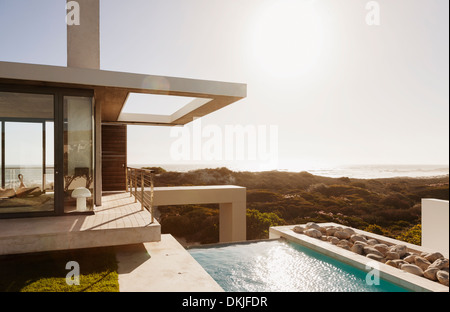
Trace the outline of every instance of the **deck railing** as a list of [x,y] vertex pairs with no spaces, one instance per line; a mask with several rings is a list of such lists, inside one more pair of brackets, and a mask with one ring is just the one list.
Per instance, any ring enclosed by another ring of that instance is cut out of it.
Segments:
[[[126,172],[126,187],[127,187],[126,191],[130,193],[130,197],[134,195],[136,203],[139,200],[141,204],[142,210],[147,209],[151,214],[151,222],[154,223],[154,208],[153,204],[154,198],[154,176],[155,174],[153,170],[146,169],[142,168],[137,168],[127,167]],[[145,188],[151,188],[149,193]]]

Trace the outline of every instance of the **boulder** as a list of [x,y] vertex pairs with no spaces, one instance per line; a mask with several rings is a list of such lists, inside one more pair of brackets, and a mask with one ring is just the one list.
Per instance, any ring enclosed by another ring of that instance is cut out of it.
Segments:
[[306,225],[306,229],[319,229],[320,227],[319,225],[314,222],[308,222]]
[[345,228],[344,227],[343,231],[351,235],[356,234],[356,232],[351,228],[347,228],[349,227]]
[[418,257],[415,258],[415,262],[414,263],[424,271],[428,268],[431,264],[428,260],[423,257],[418,256]]
[[408,264],[407,262],[401,259],[393,259],[395,260],[390,260],[396,263],[398,268],[402,267],[400,266],[404,264]]
[[367,243],[370,245],[375,245],[379,243],[376,239],[371,238],[367,240]]
[[450,260],[442,258],[444,259],[438,259],[436,260],[431,264],[429,268],[438,268],[440,270],[444,269],[449,268],[449,261]]
[[322,237],[322,233],[318,230],[313,228],[310,228],[306,230],[305,229],[304,234],[305,234],[310,237],[315,238],[320,238]]
[[318,226],[320,227],[316,229],[320,230],[318,231],[321,231],[322,235],[326,236],[327,235],[327,231],[326,228]]
[[439,259],[444,258],[444,256],[440,253],[438,252],[435,252],[427,254],[424,258],[430,262],[431,263],[432,263]]
[[346,232],[342,231],[336,231],[334,234],[334,236],[340,239],[348,239],[350,238],[350,234]]
[[449,272],[441,270],[439,270],[436,274],[436,276],[439,282],[444,285],[447,286],[449,286]]
[[383,256],[378,254],[370,253],[366,255],[366,257],[380,262],[384,262],[385,260]]
[[334,227],[330,227],[326,229],[326,234],[329,236],[334,236],[334,233],[338,230]]
[[401,267],[401,269],[412,274],[418,275],[419,276],[423,276],[423,270],[419,267],[417,265],[411,264],[403,264]]
[[350,248],[352,246],[351,242],[350,242],[347,240],[343,239],[339,241],[337,245],[337,246],[341,247],[346,246]]
[[340,241],[338,238],[333,236],[330,241],[332,244],[337,245]]
[[424,277],[425,277],[431,280],[436,281],[437,281],[437,272],[440,270],[437,268],[428,268],[428,269],[424,271]]
[[395,245],[389,248],[391,249],[388,250],[395,252],[399,253],[399,254],[401,258],[405,256],[407,251],[407,247],[404,245]]
[[364,255],[364,246],[361,244],[355,244],[351,247],[351,251],[352,251],[360,255]]
[[384,255],[372,246],[364,246],[363,248],[364,252],[366,255],[371,254],[373,254],[378,255],[378,256],[383,258],[384,256]]
[[393,267],[398,268],[398,266],[396,262],[392,260],[389,260],[384,263]]
[[418,256],[414,254],[413,254],[411,255],[410,255],[404,258],[405,261],[411,264],[414,264],[415,258]]
[[372,246],[380,252],[385,256],[389,250],[389,247],[385,244],[376,244]]
[[354,243],[358,241],[360,241],[366,243],[367,243],[367,239],[362,235],[358,234],[353,234],[352,236],[351,234],[350,240]]
[[389,260],[393,260],[400,259],[400,255],[397,252],[387,251],[385,255],[386,259]]
[[303,226],[297,225],[295,227],[294,225],[293,231],[296,233],[303,234],[305,229]]

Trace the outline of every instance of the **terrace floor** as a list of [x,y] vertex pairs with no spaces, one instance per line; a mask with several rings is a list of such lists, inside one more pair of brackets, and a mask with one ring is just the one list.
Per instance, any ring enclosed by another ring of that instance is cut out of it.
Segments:
[[17,254],[62,250],[134,244],[149,242],[156,242],[161,240],[161,226],[156,220],[151,224],[151,214],[146,210],[142,210],[139,202],[135,203],[134,197],[130,197],[129,192],[104,194],[101,207],[96,207],[94,215],[71,215],[56,217],[51,217],[16,219],[6,219],[0,220],[0,255]]

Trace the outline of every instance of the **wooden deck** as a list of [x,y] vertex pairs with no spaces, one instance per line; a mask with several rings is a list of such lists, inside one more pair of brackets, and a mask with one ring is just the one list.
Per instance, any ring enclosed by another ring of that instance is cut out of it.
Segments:
[[58,217],[52,217],[17,219],[8,219],[0,220],[0,255],[17,254],[48,251],[76,249],[109,246],[114,246],[161,241],[161,225],[155,221],[151,224],[151,214],[146,210],[142,211],[140,202],[136,203],[134,197],[130,197],[129,193],[111,193],[103,195],[101,207],[97,207],[94,215],[70,215]]

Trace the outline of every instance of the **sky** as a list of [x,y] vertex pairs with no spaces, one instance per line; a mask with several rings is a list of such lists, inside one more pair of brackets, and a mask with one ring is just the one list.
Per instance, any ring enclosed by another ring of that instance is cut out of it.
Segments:
[[[449,164],[449,0],[338,0],[101,0],[101,69],[148,74],[243,83],[247,84],[247,97],[200,119],[201,127],[219,129],[224,134],[227,128],[239,125],[257,129],[257,148],[265,141],[275,159],[267,160],[261,151],[254,157],[225,159],[224,152],[211,161],[205,158],[181,160],[186,164],[204,163],[210,166],[251,167],[258,169],[281,169],[304,170],[308,168],[360,164]],[[66,49],[65,0],[0,0],[0,61],[67,66]],[[182,162],[172,154],[179,139],[170,127],[128,126],[128,164],[176,164]],[[191,123],[184,127],[193,135],[195,126]],[[203,143],[211,139],[204,132]],[[378,9],[367,5],[374,2]]]

